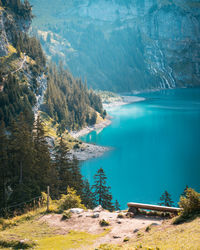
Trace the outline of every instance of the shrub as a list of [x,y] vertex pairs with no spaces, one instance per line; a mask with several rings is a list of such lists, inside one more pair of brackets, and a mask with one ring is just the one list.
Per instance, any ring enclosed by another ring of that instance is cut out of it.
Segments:
[[12,240],[10,241],[0,240],[0,247],[4,248],[21,249],[26,249],[33,248],[35,245],[35,243],[30,241],[25,241],[27,242],[22,241]]
[[127,242],[131,239],[129,237],[125,237],[123,241],[123,242]]
[[69,211],[64,211],[63,215],[61,220],[66,220],[71,218],[71,212]]
[[[45,204],[47,204],[47,194],[45,192],[41,192],[42,199],[42,203]],[[49,197],[49,202],[51,205],[52,201],[52,200],[50,196]]]
[[124,215],[122,214],[118,214],[117,218],[124,218]]
[[146,227],[145,231],[148,232],[151,230],[151,226],[150,225]]
[[103,227],[104,226],[109,226],[111,224],[109,222],[103,219],[102,220],[101,219],[99,223],[100,225],[101,226]]
[[61,198],[59,202],[59,209],[63,211],[63,210],[67,210],[71,208],[80,208],[85,209],[85,207],[81,202],[81,197],[76,194],[76,190],[75,190],[72,188],[68,187],[67,190],[67,195],[62,194]]
[[188,188],[185,192],[185,196],[181,196],[180,199],[179,206],[184,209],[183,210],[180,215],[180,216],[175,219],[174,224],[178,224],[183,222],[192,217],[200,214],[200,193],[196,192],[194,189],[190,188]]

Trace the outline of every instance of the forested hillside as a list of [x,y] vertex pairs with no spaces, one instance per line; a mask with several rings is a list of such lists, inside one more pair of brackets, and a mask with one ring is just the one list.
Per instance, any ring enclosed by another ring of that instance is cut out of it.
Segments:
[[[72,75],[61,66],[57,68],[55,65],[48,64],[39,41],[36,37],[30,37],[27,33],[33,17],[32,12],[32,8],[27,0],[24,1],[0,0],[0,213],[3,215],[9,206],[15,210],[17,205],[30,200],[41,195],[41,191],[46,191],[47,185],[50,186],[52,198],[59,198],[62,193],[66,193],[68,185],[76,189],[79,195],[84,196],[84,189],[85,185],[80,172],[78,160],[74,159],[69,162],[69,150],[64,132],[75,129],[79,129],[87,125],[91,125],[96,122],[97,112],[103,117],[105,113],[102,108],[101,99],[79,79],[74,79]],[[44,117],[46,117],[55,125],[57,144],[51,143],[51,147],[47,142],[47,126],[44,122]],[[21,209],[25,208],[23,204],[19,208]],[[87,182],[87,190],[90,189]]]
[[59,69],[54,65],[50,65],[48,73],[48,84],[47,91],[45,95],[45,101],[41,109],[45,112],[52,118],[59,123],[63,131],[67,128],[67,129],[72,130],[76,130],[82,128],[83,126],[95,124],[97,116],[96,112],[99,112],[104,119],[105,113],[103,109],[100,97],[93,92],[92,90],[88,90],[87,85],[82,83],[81,79],[74,79],[71,74],[60,65]]

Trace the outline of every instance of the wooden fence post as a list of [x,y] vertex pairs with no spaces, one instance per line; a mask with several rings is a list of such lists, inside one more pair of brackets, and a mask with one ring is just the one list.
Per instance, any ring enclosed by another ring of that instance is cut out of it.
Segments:
[[49,210],[49,186],[47,186],[47,213]]

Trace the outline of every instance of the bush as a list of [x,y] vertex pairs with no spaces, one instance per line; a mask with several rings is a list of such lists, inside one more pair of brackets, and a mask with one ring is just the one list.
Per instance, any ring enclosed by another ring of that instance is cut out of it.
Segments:
[[102,220],[101,219],[99,223],[100,225],[101,226],[103,227],[104,226],[109,226],[111,224],[109,222],[103,219]]
[[129,237],[125,237],[123,241],[123,242],[127,242],[131,239]]
[[68,187],[67,190],[67,195],[62,194],[61,198],[59,202],[59,209],[63,211],[66,210],[70,209],[71,208],[80,208],[85,209],[85,207],[81,202],[81,197],[76,194],[76,190],[75,190],[72,188]]
[[188,188],[185,192],[185,196],[181,196],[180,199],[179,206],[184,209],[183,210],[180,215],[179,218],[178,216],[174,222],[174,224],[182,223],[183,222],[190,218],[191,218],[196,215],[199,215],[200,213],[200,193],[197,192],[191,188]]
[[[41,192],[42,200],[42,202],[44,205],[47,204],[47,194],[45,192]],[[49,202],[51,205],[52,201],[52,200],[50,196],[49,197]]]
[[117,218],[124,218],[124,215],[122,214],[118,214]]
[[71,212],[69,211],[65,211],[64,210],[63,215],[61,220],[66,220],[71,218]]

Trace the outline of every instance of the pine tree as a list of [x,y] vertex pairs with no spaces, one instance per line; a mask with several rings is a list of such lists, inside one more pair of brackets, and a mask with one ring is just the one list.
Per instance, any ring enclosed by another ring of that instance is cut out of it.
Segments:
[[94,177],[95,184],[91,187],[94,189],[94,192],[96,199],[97,204],[102,206],[105,210],[106,209],[110,211],[113,211],[114,209],[114,207],[112,203],[112,196],[110,192],[110,187],[106,185],[106,180],[107,178],[105,174],[103,169],[101,167],[97,172],[97,173]]
[[0,207],[4,207],[5,208],[7,204],[7,200],[6,193],[8,179],[8,156],[7,152],[8,144],[8,139],[6,134],[5,125],[3,121],[1,121],[0,124]]
[[79,196],[80,194],[81,196],[83,187],[83,182],[79,164],[78,160],[75,158],[73,158],[72,162],[69,163],[70,167],[70,173],[69,186],[74,188],[77,192]]
[[116,211],[120,210],[120,205],[118,201],[116,199],[115,204],[115,209]]
[[96,206],[95,197],[94,193],[93,193],[89,183],[88,180],[84,180],[83,183],[82,193],[81,198],[83,203],[88,209],[92,209]]
[[171,196],[167,191],[165,191],[160,198],[160,199],[162,202],[158,204],[161,206],[167,206],[171,207],[174,206],[174,202],[172,201]]
[[33,187],[32,184],[34,180],[34,151],[34,146],[31,128],[27,124],[24,119],[23,114],[20,114],[20,118],[17,122],[13,122],[10,128],[10,132],[11,134],[9,140],[10,141],[9,146],[9,152],[10,170],[12,174],[11,179],[11,184],[10,186],[13,191],[10,197],[9,202],[21,202],[30,199],[32,196]]
[[[43,191],[45,190],[47,185],[50,185],[52,180],[50,178],[50,171],[52,171],[52,167],[50,155],[49,151],[50,149],[46,140],[44,130],[39,116],[38,115],[35,125],[34,134],[34,138],[35,158],[35,166],[34,168],[35,180],[37,180],[37,185],[41,188],[39,189]],[[37,174],[40,173],[39,175]]]
[[182,194],[180,195],[186,197],[186,194],[189,187],[188,186],[187,184]]
[[71,167],[68,161],[68,152],[69,150],[65,143],[62,136],[61,136],[59,144],[56,148],[55,146],[55,165],[58,175],[58,180],[59,184],[58,186],[59,192],[60,194],[64,194],[66,192],[67,188],[67,186],[71,186],[69,184],[71,180],[70,179],[70,173]]

